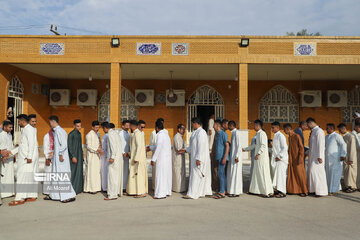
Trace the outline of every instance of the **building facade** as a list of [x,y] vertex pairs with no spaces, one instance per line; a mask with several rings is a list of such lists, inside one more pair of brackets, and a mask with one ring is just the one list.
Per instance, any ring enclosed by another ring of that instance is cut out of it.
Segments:
[[[184,123],[191,133],[190,119],[196,116],[200,117],[206,127],[208,118],[212,113],[216,116],[236,121],[243,134],[244,145],[256,134],[253,130],[253,120],[260,118],[265,122],[265,129],[271,138],[270,123],[276,121],[297,125],[299,121],[313,116],[323,128],[329,121],[334,123],[347,122],[351,127],[352,115],[355,111],[360,111],[360,37],[294,37],[272,36],[20,36],[2,35],[0,41],[0,119],[12,119],[21,112],[26,114],[35,113],[38,117],[38,139],[41,146],[43,136],[49,130],[48,119],[49,115],[58,115],[62,126],[69,132],[72,128],[72,121],[78,117],[83,123],[83,138],[90,129],[92,120],[104,121],[108,120],[119,127],[123,119],[141,119],[147,122],[146,139],[148,141],[156,119],[162,117],[171,136],[175,135],[177,123]],[[78,96],[78,89],[95,89],[95,102],[87,106],[80,106],[76,103],[80,97],[86,102],[91,95]],[[51,96],[53,90],[66,89],[70,104],[55,106],[49,102],[61,97],[62,92]],[[180,101],[179,106],[170,106],[172,102]],[[15,137],[21,131],[16,124]],[[177,92],[185,95],[183,101]],[[153,103],[145,104],[150,97]],[[174,100],[174,94],[180,98]]]

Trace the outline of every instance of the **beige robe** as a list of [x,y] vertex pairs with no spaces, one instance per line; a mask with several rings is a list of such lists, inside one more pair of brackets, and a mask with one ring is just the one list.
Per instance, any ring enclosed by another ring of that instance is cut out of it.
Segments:
[[[354,130],[353,129],[352,134],[355,136],[356,140],[357,157],[357,163],[358,167],[360,164],[360,133],[358,133]],[[357,189],[360,189],[360,167],[359,167],[357,169],[357,179],[356,181]]]
[[178,153],[178,151],[185,148],[183,137],[180,133],[177,133],[174,137],[173,141],[172,160],[172,191],[177,192],[185,192],[186,190],[186,176],[185,157],[185,153],[181,154]]
[[[344,184],[345,188],[351,187],[352,189],[356,189],[357,168],[357,156],[356,143],[356,139],[354,135],[350,133],[346,132],[343,137],[345,142],[347,145],[347,153],[346,158],[344,162]],[[348,164],[349,160],[350,161],[354,162],[352,164]]]
[[87,151],[86,155],[85,164],[84,190],[84,192],[96,192],[101,191],[101,170],[100,155],[97,151],[100,147],[101,146],[100,141],[100,139],[98,135],[95,131],[91,130],[86,136]]
[[262,130],[258,130],[256,136],[256,144],[245,148],[245,151],[251,151],[255,148],[255,156],[259,154],[258,160],[254,160],[254,165],[252,177],[249,192],[255,194],[259,194],[266,195],[273,194],[273,190],[269,164],[268,143],[268,139],[266,133]]
[[[129,163],[130,166],[129,171],[129,177],[126,190],[129,195],[139,195],[144,194],[148,192],[148,186],[147,165],[146,156],[145,141],[144,134],[137,128],[132,135],[131,139],[130,162]],[[136,164],[134,160],[138,162]]]

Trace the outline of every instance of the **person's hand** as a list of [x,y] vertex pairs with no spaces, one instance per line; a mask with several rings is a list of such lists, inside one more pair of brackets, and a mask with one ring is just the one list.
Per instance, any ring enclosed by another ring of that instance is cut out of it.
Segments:
[[225,157],[222,161],[222,165],[226,165],[226,159]]
[[60,162],[63,162],[64,160],[63,156],[61,155],[59,155],[59,158]]
[[259,156],[258,153],[255,157],[255,160],[258,160]]
[[235,160],[235,163],[238,163],[239,161],[239,159],[237,157]]
[[352,165],[353,163],[353,161],[348,161],[348,165]]
[[134,160],[134,164],[138,163],[138,161]]
[[123,156],[124,157],[129,157],[129,154],[128,153],[124,153]]
[[155,166],[155,162],[153,161],[151,161],[151,166]]
[[147,146],[146,148],[146,152],[147,152],[151,151],[150,146]]
[[209,130],[209,135],[212,135],[212,130]]
[[30,159],[26,158],[27,163],[30,164],[32,161],[32,159]]
[[324,161],[320,158],[317,159],[320,164]]
[[200,166],[201,162],[198,160],[196,160],[196,165],[199,166]]
[[114,161],[114,159],[110,158],[108,161],[109,163],[113,163]]
[[340,157],[340,161],[344,161],[345,159],[345,157]]
[[275,157],[275,161],[279,161],[281,160],[277,157],[276,159]]
[[51,162],[51,159],[46,159],[45,164],[46,166],[50,166]]
[[74,157],[73,156],[72,161],[75,165],[77,162],[77,161],[76,157]]
[[242,152],[245,152],[245,149],[243,147]]

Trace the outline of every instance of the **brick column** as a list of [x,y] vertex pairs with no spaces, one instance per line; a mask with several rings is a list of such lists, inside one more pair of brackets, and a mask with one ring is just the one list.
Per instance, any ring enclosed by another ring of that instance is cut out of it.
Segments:
[[121,68],[120,63],[111,63],[111,69],[110,90],[110,122],[114,123],[116,128],[120,128],[121,122]]
[[[239,64],[239,74],[238,72],[239,80],[238,104],[239,114],[239,121],[238,128],[240,132],[241,146],[243,147],[247,147],[249,143],[248,138],[249,140],[248,132],[249,134],[248,125],[248,64]],[[243,154],[243,160],[248,160],[249,158],[249,154]]]
[[238,103],[239,109],[239,129],[248,129],[248,64],[239,64],[239,75],[238,73],[239,79],[239,99]]

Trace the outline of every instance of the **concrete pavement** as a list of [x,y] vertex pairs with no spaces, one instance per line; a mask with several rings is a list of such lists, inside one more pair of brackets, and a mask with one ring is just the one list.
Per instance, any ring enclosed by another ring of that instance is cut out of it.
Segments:
[[[12,198],[3,200],[4,204],[0,208],[1,223],[0,228],[0,239],[117,239],[280,239],[359,239],[358,226],[360,222],[360,192],[350,194],[340,193],[334,197],[325,197],[321,198],[290,196],[283,199],[265,199],[255,196],[245,194],[237,198],[227,198],[218,200],[207,198],[195,200],[184,200],[181,194],[174,194],[169,198],[162,200],[153,200],[150,196],[142,199],[136,199],[126,196],[114,201],[104,201],[102,194],[79,194],[75,202],[66,204],[50,201],[45,201],[41,198],[35,202],[13,207],[7,205]],[[249,166],[244,166],[245,191],[248,188]]]

